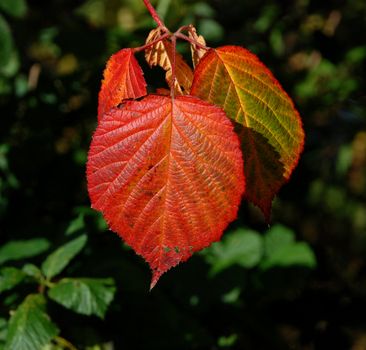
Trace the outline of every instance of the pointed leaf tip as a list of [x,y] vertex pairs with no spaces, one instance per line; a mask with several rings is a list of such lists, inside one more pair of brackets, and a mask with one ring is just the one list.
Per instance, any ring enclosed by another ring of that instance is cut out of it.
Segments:
[[219,240],[228,223],[235,219],[244,188],[243,164],[238,137],[234,132],[232,124],[221,109],[191,96],[180,96],[173,100],[166,96],[150,95],[139,101],[130,101],[121,109],[116,108],[104,115],[94,135],[88,156],[87,171],[88,189],[93,207],[102,212],[112,230],[116,232],[140,255],[148,262],[153,272],[153,276],[150,287],[153,288],[162,274],[172,267],[186,260],[195,252],[207,247],[211,242]]
[[160,272],[156,271],[153,271],[153,273],[150,285],[149,291],[151,291],[155,286],[163,273],[159,271]]
[[294,106],[293,102],[269,70],[256,56],[244,48],[236,46],[226,46],[215,49],[211,49],[200,61],[195,70],[191,94],[222,107],[230,118],[238,123],[241,136],[242,146],[245,168],[244,168],[247,186],[246,198],[262,209],[267,221],[270,217],[270,210],[273,198],[280,188],[289,178],[298,161],[303,148],[304,140],[304,133],[300,117]]
[[49,255],[46,259],[42,264],[42,271],[47,278],[50,279],[62,272],[72,259],[82,250],[85,245],[87,241],[87,236],[84,234],[63,245]]

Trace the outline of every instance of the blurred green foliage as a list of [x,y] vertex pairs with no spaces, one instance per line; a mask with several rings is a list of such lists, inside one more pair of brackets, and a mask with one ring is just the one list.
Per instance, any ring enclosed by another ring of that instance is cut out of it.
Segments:
[[[20,304],[12,312],[8,325],[5,320],[0,325],[5,335],[0,340],[0,347],[6,350],[21,349],[27,350],[42,349],[46,346],[53,348],[67,347],[68,341],[57,335],[60,331],[47,312],[47,305],[49,301],[45,296],[45,290],[50,299],[66,308],[83,315],[95,315],[103,319],[106,311],[115,294],[115,284],[113,279],[89,278],[69,278],[55,279],[66,267],[70,262],[85,246],[88,238],[83,234],[60,247],[46,257],[39,269],[36,265],[25,263],[22,268],[10,267],[0,267],[0,294],[28,284],[38,285],[38,293],[29,293],[22,301],[17,294],[13,294],[15,298],[5,299],[4,306],[13,308],[20,300]],[[49,249],[49,242],[44,239],[32,239],[21,241],[10,241],[0,249],[0,265],[10,260],[21,260],[38,255]]]
[[[310,0],[281,1],[267,0],[250,1],[222,0],[164,0],[152,1],[171,30],[192,22],[212,47],[227,44],[243,45],[256,53],[273,72],[293,99],[302,117],[306,134],[305,150],[295,173],[276,198],[269,229],[258,210],[243,201],[237,221],[230,226],[223,239],[165,275],[151,293],[147,292],[150,275],[146,264],[108,230],[103,218],[91,209],[86,190],[85,165],[89,143],[96,124],[97,95],[106,59],[119,48],[141,46],[154,24],[140,0],[58,0],[48,1],[0,0],[0,349],[29,349],[23,345],[29,335],[32,348],[59,349],[107,349],[365,349],[366,325],[363,311],[366,304],[366,44],[363,34],[366,30],[366,4],[365,0],[319,2]],[[145,73],[150,91],[165,85],[162,70],[154,69]],[[190,55],[187,45],[178,45],[183,55]],[[138,55],[139,62],[146,68],[142,55]],[[31,333],[23,334],[19,329],[29,329]]]

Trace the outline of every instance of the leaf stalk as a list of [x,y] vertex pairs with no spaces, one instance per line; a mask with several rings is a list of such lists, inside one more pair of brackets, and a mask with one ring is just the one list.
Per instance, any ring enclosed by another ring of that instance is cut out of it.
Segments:
[[133,49],[133,51],[134,53],[142,51],[149,48],[153,46],[157,43],[165,39],[170,37],[173,34],[169,33],[166,33],[164,34],[153,41],[149,43],[139,47]]
[[54,339],[57,344],[61,346],[65,349],[74,350],[78,350],[73,344],[64,338],[60,336],[56,336]]
[[159,27],[165,28],[167,31],[167,29],[164,23],[160,17],[157,13],[153,6],[151,4],[149,0],[143,0],[144,3],[146,7],[150,13],[152,17]]
[[175,96],[175,91],[176,73],[176,37],[174,34],[171,38],[172,46],[172,77],[171,92],[171,96],[173,100]]

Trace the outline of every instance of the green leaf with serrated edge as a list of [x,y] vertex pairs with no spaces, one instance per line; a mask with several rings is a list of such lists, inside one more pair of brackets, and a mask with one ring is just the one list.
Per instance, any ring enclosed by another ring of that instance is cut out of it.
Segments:
[[244,171],[247,185],[245,196],[262,210],[269,221],[272,200],[279,189],[289,178],[298,161],[304,142],[304,133],[299,115],[289,97],[272,74],[259,60],[256,56],[244,48],[236,46],[225,46],[215,49],[211,49],[200,61],[194,72],[191,94],[222,107],[228,116],[239,124],[238,132],[241,137],[244,162]]
[[46,305],[46,301],[43,295],[39,294],[29,294],[11,317],[9,322],[8,331],[5,348],[5,350],[33,350],[40,349],[51,341],[58,333],[58,329],[54,323],[51,320],[45,311]]
[[316,265],[316,258],[310,246],[305,242],[299,242],[295,241],[295,235],[293,231],[288,228],[281,225],[274,225],[267,233],[264,237],[265,257],[261,262],[260,267],[265,270],[274,267],[284,267],[301,266],[309,268],[314,268]]
[[20,283],[24,279],[25,275],[22,270],[12,267],[5,267],[1,269],[0,270],[0,293],[9,290],[13,288]]
[[43,238],[32,238],[34,239],[27,240],[11,241],[0,247],[0,264],[4,263],[11,260],[18,260],[27,258],[32,257],[38,255],[42,253],[48,249],[50,244],[48,240]]
[[77,238],[71,241],[60,247],[55,251],[49,255],[43,263],[41,269],[45,276],[49,279],[55,276],[61,272],[68,264],[82,249],[85,245],[87,240],[87,235],[82,235]]
[[1,0],[0,3],[0,9],[7,13],[8,15],[19,18],[24,16],[26,14],[27,10],[27,4],[25,0]]
[[211,274],[215,274],[234,265],[238,265],[247,268],[251,268],[257,265],[261,260],[263,253],[263,244],[261,235],[254,231],[242,228],[240,228],[224,236],[224,239],[220,242],[213,243],[211,247],[207,248],[203,253],[206,257],[206,261],[212,265]]
[[104,317],[106,311],[114,296],[115,288],[113,279],[73,278],[66,278],[61,280],[51,288],[49,289],[48,294],[51,299],[59,303],[65,307],[81,314],[87,315],[91,315],[93,314],[102,318]]

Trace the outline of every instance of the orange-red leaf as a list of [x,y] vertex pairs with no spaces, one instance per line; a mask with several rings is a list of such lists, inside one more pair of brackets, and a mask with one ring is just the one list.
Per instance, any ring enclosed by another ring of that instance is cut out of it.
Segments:
[[[150,67],[158,65],[166,71],[166,80],[170,88],[173,84],[172,69],[173,61],[174,57],[172,44],[169,40],[165,39],[158,42],[145,50],[145,58]],[[175,73],[176,79],[174,83],[174,88],[177,94],[181,95],[183,94],[187,94],[190,90],[193,78],[193,74],[192,70],[180,54],[176,51],[175,58]],[[161,36],[161,30],[158,28],[151,31],[146,41],[146,45],[152,42]]]
[[133,54],[133,50],[128,48],[129,49],[123,49],[111,56],[104,71],[104,79],[99,93],[98,106],[98,120],[100,120],[104,113],[117,106],[125,99],[136,98],[146,95],[146,83],[144,79],[142,70]]
[[166,96],[150,95],[139,101],[128,101],[124,107],[113,109],[104,115],[93,137],[89,153],[87,168],[88,189],[93,207],[102,212],[112,230],[116,232],[139,254],[143,256],[153,271],[152,288],[163,273],[180,262],[188,259],[193,253],[207,246],[212,242],[219,240],[227,224],[235,218],[244,188],[243,165],[239,142],[230,121],[221,109],[191,96],[180,96],[175,99]]
[[303,147],[304,137],[301,120],[291,100],[271,73],[255,55],[243,48],[235,46],[227,46],[210,50],[200,61],[195,71],[191,94],[220,106],[224,109],[229,117],[241,125],[243,157],[244,157],[246,182],[246,197],[255,204],[261,208],[268,220],[272,201],[274,196],[285,181],[287,181],[297,163]]

